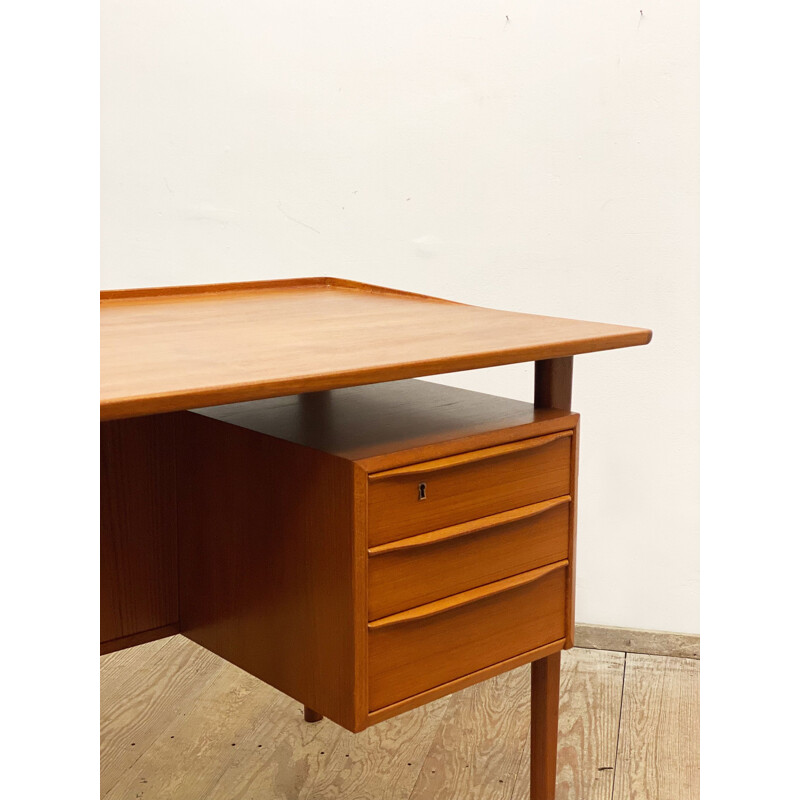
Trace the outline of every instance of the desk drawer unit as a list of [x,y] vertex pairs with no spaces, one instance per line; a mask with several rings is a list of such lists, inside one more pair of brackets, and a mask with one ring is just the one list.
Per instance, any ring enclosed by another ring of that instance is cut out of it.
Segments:
[[[361,387],[292,400],[281,398],[185,413],[179,434],[181,623],[184,634],[350,730],[354,731],[572,644],[577,414],[549,409],[534,412],[530,405],[417,381],[404,381],[398,386]],[[388,421],[377,411],[385,400],[393,410]],[[395,397],[399,390],[408,397],[408,415]]]

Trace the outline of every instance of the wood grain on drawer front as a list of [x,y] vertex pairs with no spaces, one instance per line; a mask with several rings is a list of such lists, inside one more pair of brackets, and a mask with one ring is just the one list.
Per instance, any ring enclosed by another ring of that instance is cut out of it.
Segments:
[[369,623],[369,710],[376,710],[563,637],[565,633],[565,596],[567,561],[560,562]]
[[561,497],[371,548],[368,567],[369,587],[369,619],[373,620],[567,558],[568,551],[570,496]]
[[[475,451],[372,474],[369,480],[368,507],[369,546],[373,546],[564,495],[570,493],[570,459],[572,431],[564,431],[549,435]],[[420,499],[419,486],[425,483],[425,499]]]

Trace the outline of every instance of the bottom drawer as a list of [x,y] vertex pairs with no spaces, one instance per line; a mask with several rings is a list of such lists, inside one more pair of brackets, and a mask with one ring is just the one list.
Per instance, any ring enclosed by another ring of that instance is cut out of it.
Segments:
[[556,564],[538,569],[369,623],[369,710],[374,711],[525,652],[565,637],[566,560]]

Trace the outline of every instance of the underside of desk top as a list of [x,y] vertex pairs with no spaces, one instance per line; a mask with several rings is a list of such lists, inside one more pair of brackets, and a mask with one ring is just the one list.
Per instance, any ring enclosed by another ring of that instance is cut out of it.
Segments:
[[101,419],[114,419],[514,363],[556,358],[584,353],[647,344],[652,332],[646,329],[495,310],[333,278],[304,279],[101,292]]

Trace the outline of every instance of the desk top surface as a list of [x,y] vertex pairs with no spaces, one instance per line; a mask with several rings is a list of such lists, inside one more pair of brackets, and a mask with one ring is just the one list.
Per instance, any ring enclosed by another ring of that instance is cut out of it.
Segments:
[[652,333],[645,329],[488,309],[332,278],[307,279],[101,292],[101,419],[114,419],[514,363],[554,358],[649,343]]

